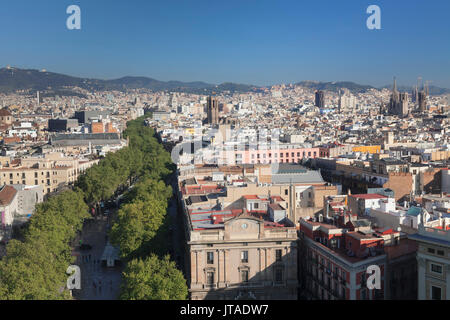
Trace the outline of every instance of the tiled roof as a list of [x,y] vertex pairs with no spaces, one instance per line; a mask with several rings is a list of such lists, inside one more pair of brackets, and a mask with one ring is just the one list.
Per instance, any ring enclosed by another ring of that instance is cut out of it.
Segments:
[[0,190],[0,204],[4,206],[9,205],[14,198],[17,192],[15,188],[11,186],[7,185]]

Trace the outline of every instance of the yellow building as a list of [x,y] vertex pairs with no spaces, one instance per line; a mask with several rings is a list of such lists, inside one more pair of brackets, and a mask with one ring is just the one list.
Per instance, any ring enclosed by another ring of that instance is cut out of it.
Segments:
[[65,185],[72,184],[77,180],[79,175],[87,169],[98,162],[98,160],[77,159],[69,157],[65,157],[59,154],[50,154],[43,157],[31,157],[21,159],[20,165],[14,166],[8,165],[0,167],[0,185],[22,184],[25,185],[41,185],[44,190],[44,194],[46,194],[57,191],[58,187]]
[[355,152],[368,153],[372,154],[376,154],[381,152],[381,145],[375,145],[371,146],[357,146],[352,148],[352,151]]

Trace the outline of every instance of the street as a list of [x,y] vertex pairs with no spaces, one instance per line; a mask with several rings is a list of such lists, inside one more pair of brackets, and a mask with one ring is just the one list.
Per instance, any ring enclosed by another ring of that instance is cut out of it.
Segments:
[[[76,264],[81,268],[81,290],[73,290],[73,297],[78,300],[115,300],[119,299],[122,268],[118,267],[110,268],[101,265],[101,257],[107,241],[106,236],[107,227],[112,217],[100,217],[96,219],[87,220],[83,228],[82,237],[82,244],[87,244],[93,247],[89,250],[77,250],[78,255]],[[110,213],[113,214],[113,209]]]

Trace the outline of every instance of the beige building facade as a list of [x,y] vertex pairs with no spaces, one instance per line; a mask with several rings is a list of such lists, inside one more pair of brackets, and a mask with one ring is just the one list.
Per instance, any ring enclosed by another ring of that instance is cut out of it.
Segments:
[[188,243],[189,269],[189,290],[191,299],[195,300],[212,299],[297,299],[297,235],[295,227],[279,228],[264,228],[264,221],[245,214],[243,214],[225,221],[223,229],[191,231]]

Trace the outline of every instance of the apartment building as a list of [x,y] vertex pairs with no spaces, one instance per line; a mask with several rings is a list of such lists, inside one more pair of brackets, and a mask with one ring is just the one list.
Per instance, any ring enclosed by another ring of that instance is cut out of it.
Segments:
[[98,162],[98,160],[79,159],[70,157],[65,157],[61,154],[53,153],[38,157],[32,157],[24,158],[19,161],[4,167],[0,167],[0,185],[11,185],[15,184],[30,185],[41,185],[45,194],[57,191],[59,187],[72,184],[77,180],[79,175],[87,169]]
[[[386,259],[386,255],[383,250],[384,240],[399,236],[391,230],[380,232],[375,231],[364,221],[353,221],[353,225],[337,226],[328,222],[301,219],[300,224],[300,233],[299,248],[301,283],[303,298],[309,299],[332,300],[372,300],[384,298]],[[381,289],[371,289],[367,288],[368,267],[374,265],[378,266],[381,272],[380,276]]]

